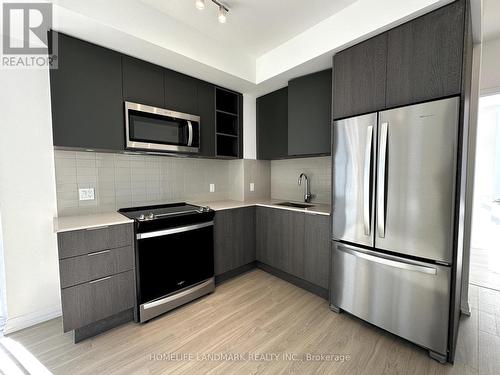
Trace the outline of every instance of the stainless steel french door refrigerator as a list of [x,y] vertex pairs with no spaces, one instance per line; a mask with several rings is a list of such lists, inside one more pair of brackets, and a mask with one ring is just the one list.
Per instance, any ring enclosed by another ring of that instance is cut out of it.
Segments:
[[374,113],[335,122],[333,126],[333,169],[332,232],[333,240],[330,303],[333,310],[342,309],[371,323],[428,349],[431,356],[441,361],[446,360],[447,356],[453,252],[455,190],[457,167],[457,147],[459,116],[459,97],[447,99]]

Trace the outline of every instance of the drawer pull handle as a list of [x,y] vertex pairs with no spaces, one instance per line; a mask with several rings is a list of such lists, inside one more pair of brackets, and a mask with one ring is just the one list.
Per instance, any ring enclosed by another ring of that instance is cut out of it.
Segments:
[[103,226],[101,226],[89,228],[86,228],[87,231],[91,231],[96,230],[109,228],[109,226],[107,225]]
[[111,278],[113,276],[108,276],[106,277],[105,277],[91,281],[90,280],[89,284],[92,284],[107,280]]
[[99,255],[103,254],[108,253],[111,251],[109,250],[103,250],[105,251],[100,251],[87,254],[87,256],[92,256]]

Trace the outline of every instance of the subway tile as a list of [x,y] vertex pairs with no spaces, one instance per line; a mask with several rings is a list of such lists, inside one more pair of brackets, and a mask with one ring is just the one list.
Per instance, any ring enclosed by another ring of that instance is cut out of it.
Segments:
[[55,150],[54,153],[55,158],[63,158],[76,159],[76,152],[74,151],[59,150]]
[[68,168],[75,169],[76,167],[76,158],[62,158],[56,157],[55,160],[55,168],[59,170],[60,170],[63,168]]
[[75,184],[77,183],[77,177],[76,173],[74,174],[69,174],[59,173],[62,171],[56,170],[56,185],[60,185]]
[[[271,186],[274,182],[271,162],[235,160],[236,161],[166,157],[154,156],[80,152],[55,153],[56,181],[59,214],[94,212],[101,212],[148,203],[171,202],[187,200],[221,200],[228,199],[232,196],[243,196],[248,189],[248,184],[250,177],[256,185],[252,197],[264,194],[271,195]],[[77,198],[78,188],[94,187],[96,191],[96,200],[82,203],[71,198]],[[297,170],[290,177],[285,169],[281,174],[286,177],[284,185],[280,180],[281,185],[286,191],[288,183],[296,183]],[[216,193],[209,193],[209,183],[215,183]],[[287,167],[294,168],[294,163],[283,163]]]
[[79,151],[77,152],[76,153],[76,158],[82,160],[86,159],[91,160],[95,160],[96,158],[96,154],[95,152],[91,152]]

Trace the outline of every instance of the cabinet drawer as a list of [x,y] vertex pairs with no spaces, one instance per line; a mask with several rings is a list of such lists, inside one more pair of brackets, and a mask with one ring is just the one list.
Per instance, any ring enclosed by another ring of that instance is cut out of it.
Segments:
[[134,257],[133,246],[129,246],[113,249],[103,250],[91,253],[81,256],[62,259],[59,264],[60,272],[61,288],[65,288],[107,276],[130,270],[134,268]]
[[133,224],[122,224],[113,226],[74,231],[59,233],[58,237],[59,259],[77,256],[99,251],[132,245],[133,241]]
[[63,316],[63,322],[64,332],[85,326],[92,323],[133,307],[135,298],[134,279],[134,271],[128,271],[122,273],[64,289],[61,292]]

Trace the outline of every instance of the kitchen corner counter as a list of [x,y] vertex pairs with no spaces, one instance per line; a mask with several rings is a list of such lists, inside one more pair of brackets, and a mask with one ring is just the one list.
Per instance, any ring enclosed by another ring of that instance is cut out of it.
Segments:
[[326,204],[314,203],[310,203],[314,205],[309,208],[300,208],[285,206],[281,206],[277,204],[286,201],[284,200],[278,200],[260,199],[262,200],[241,201],[231,200],[207,202],[193,202],[191,203],[203,206],[207,206],[216,211],[246,207],[255,206],[267,207],[306,213],[311,214],[325,215],[328,216],[330,215],[330,206]]
[[109,212],[105,213],[100,213],[85,215],[72,216],[54,217],[54,232],[58,233],[70,231],[86,229],[116,225],[129,223],[133,223],[133,220],[126,217],[116,212]]

